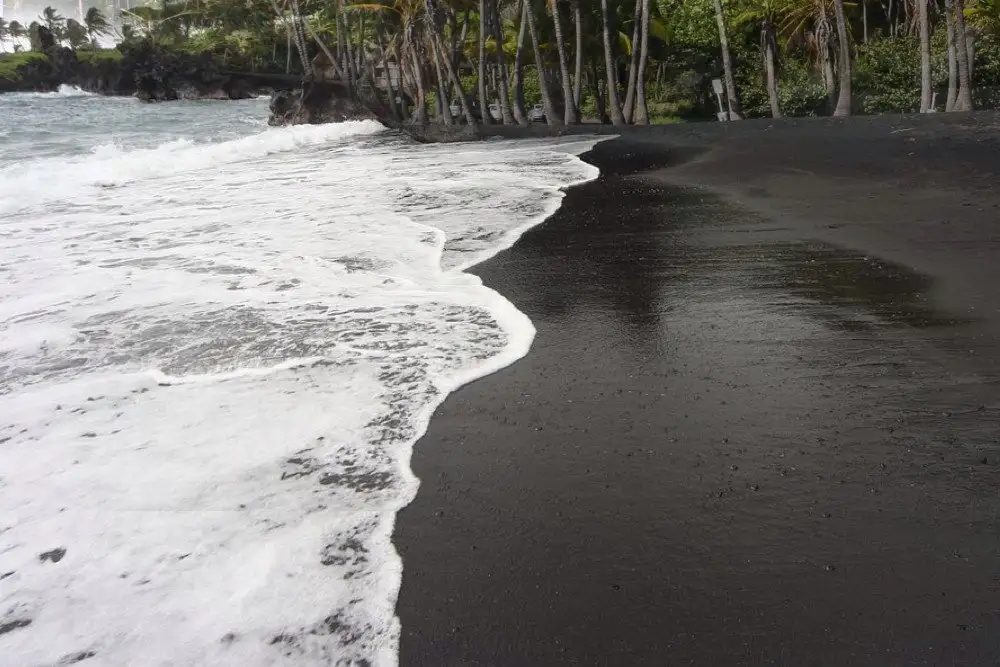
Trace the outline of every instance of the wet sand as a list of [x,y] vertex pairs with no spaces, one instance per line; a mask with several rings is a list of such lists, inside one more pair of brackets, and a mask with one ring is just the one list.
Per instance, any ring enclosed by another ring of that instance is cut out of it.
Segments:
[[599,181],[571,190],[559,212],[510,249],[473,270],[530,317],[539,332],[527,358],[459,390],[441,406],[414,452],[412,467],[422,482],[416,501],[398,516],[395,541],[405,563],[400,599],[401,665],[1000,665],[1000,200],[996,116],[763,122],[649,130],[602,143],[585,158],[603,169]]

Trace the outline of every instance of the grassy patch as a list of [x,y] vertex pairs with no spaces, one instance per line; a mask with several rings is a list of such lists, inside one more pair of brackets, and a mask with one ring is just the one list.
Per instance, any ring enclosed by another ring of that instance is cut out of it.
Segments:
[[45,54],[37,52],[24,52],[20,53],[10,53],[0,54],[0,79],[5,79],[11,81],[18,81],[21,77],[20,71],[22,67],[29,65],[35,62],[45,61],[49,59]]
[[77,59],[84,63],[93,64],[97,64],[101,62],[118,62],[122,60],[123,55],[118,49],[80,49],[76,51]]
[[654,125],[662,125],[680,123],[686,122],[683,118],[673,115],[652,115],[650,118],[650,123]]

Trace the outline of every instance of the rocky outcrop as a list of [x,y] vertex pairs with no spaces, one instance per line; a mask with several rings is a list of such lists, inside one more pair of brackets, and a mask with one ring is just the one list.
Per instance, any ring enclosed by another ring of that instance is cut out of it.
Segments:
[[144,101],[165,101],[183,99],[244,99],[270,90],[250,77],[224,72],[211,54],[193,54],[158,49],[147,42],[120,46],[118,51],[77,51],[50,43],[44,52],[29,54],[16,54],[23,62],[9,75],[0,77],[0,92],[45,92],[57,90],[60,85],[73,85],[89,92],[107,95],[134,96]]
[[368,119],[383,120],[376,109],[371,109],[355,96],[350,94],[346,86],[339,82],[322,81],[307,83],[304,87],[293,90],[278,90],[273,93],[271,99],[269,124],[279,126],[283,125],[316,124]]

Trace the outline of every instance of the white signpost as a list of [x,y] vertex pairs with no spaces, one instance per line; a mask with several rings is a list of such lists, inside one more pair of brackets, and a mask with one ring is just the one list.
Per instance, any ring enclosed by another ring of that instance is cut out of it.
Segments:
[[712,83],[714,92],[716,96],[719,108],[719,111],[717,115],[719,121],[724,122],[728,120],[728,115],[725,110],[722,97],[723,89],[723,83],[721,79],[713,79]]

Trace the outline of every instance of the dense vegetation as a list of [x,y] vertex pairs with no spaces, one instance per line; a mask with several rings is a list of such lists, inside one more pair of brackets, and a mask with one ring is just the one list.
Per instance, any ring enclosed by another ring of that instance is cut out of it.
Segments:
[[[488,100],[502,122],[527,122],[531,107],[540,103],[550,124],[579,122],[580,118],[600,118],[613,123],[664,122],[676,117],[714,117],[721,101],[728,118],[968,109],[996,106],[1000,80],[1000,0],[756,0],[451,0],[155,0],[154,4],[108,15],[92,8],[81,21],[64,18],[49,8],[30,25],[0,23],[0,43],[15,50],[40,50],[38,27],[45,26],[59,42],[82,53],[95,52],[100,40],[112,35],[122,45],[143,41],[159,48],[211,53],[232,67],[337,78],[355,85],[380,78],[402,102],[399,114],[426,120],[491,122],[477,100]],[[0,59],[0,68],[12,69],[25,53]],[[713,92],[713,78],[723,82],[720,99]]]

